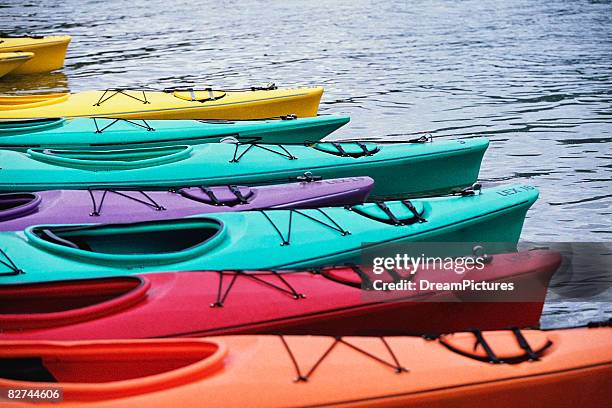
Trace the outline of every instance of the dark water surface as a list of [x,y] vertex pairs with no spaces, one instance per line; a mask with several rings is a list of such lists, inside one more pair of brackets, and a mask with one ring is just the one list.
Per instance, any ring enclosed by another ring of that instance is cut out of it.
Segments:
[[[159,1],[4,1],[0,3],[0,32],[73,35],[65,70],[51,74],[0,80],[0,93],[48,90],[81,90],[144,85],[160,87],[184,84],[236,87],[274,82],[278,85],[324,85],[323,112],[351,115],[352,123],[337,134],[336,138],[371,137],[393,140],[428,131],[436,137],[486,135],[492,142],[480,174],[484,184],[504,182],[533,184],[541,190],[541,197],[529,214],[522,238],[531,241],[610,241],[612,237],[612,7],[611,1],[383,1]],[[611,304],[591,301],[578,303],[548,302],[543,321],[544,326],[576,324],[612,315]]]

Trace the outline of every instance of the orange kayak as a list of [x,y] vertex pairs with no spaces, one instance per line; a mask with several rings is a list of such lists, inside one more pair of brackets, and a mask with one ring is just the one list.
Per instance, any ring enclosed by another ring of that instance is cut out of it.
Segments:
[[[415,337],[352,337],[338,338],[303,336],[230,336],[217,338],[70,342],[0,342],[0,390],[34,388],[48,390],[61,389],[63,401],[52,405],[63,407],[148,408],[177,406],[204,407],[353,406],[467,407],[493,406],[497,408],[529,406],[548,407],[608,407],[612,396],[612,328],[602,327],[551,331],[509,331],[456,333],[431,340]],[[35,406],[23,401],[3,406]]]

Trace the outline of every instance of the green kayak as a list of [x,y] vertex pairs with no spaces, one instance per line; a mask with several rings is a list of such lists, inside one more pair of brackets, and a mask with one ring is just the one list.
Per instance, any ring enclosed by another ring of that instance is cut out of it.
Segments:
[[38,147],[58,149],[64,148],[104,150],[108,149],[150,147],[181,144],[192,145],[219,141],[227,137],[233,137],[241,141],[258,141],[268,143],[300,143],[318,141],[350,121],[350,117],[329,115],[309,118],[300,118],[288,117],[284,119],[244,121],[210,120],[137,120],[101,118],[73,118],[29,119],[0,121],[0,149],[23,151]]
[[159,271],[278,269],[308,267],[359,262],[362,249],[379,251],[393,244],[407,244],[414,241],[465,243],[467,253],[477,243],[505,243],[500,250],[507,251],[518,242],[526,212],[538,197],[538,190],[524,184],[485,189],[480,192],[466,191],[459,195],[401,201],[371,203],[345,208],[338,207],[304,210],[273,210],[227,213],[161,221],[126,224],[42,225],[28,227],[24,232],[0,232],[0,284],[34,282],[101,277]]
[[433,142],[420,139],[414,143],[389,144],[321,142],[309,145],[277,145],[226,143],[213,143],[191,146],[184,145],[153,148],[100,151],[37,149],[28,149],[28,154],[0,149],[0,191],[13,192],[59,189],[114,188],[157,190],[177,187],[234,184],[249,185],[276,184],[309,178],[336,178],[360,176],[371,176],[376,182],[370,197],[401,197],[438,194],[472,185],[477,179],[482,158],[488,145],[486,137],[462,140],[438,140]]

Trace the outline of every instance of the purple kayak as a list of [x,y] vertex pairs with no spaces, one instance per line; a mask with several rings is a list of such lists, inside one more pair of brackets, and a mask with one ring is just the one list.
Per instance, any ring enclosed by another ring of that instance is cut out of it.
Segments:
[[192,187],[169,192],[161,191],[129,191],[109,189],[83,190],[52,190],[33,193],[12,193],[0,194],[0,231],[20,231],[31,225],[52,224],[115,223],[124,223],[175,218],[208,213],[253,210],[269,208],[300,208],[349,205],[364,202],[373,187],[374,181],[368,177],[354,177],[256,187],[236,186]]

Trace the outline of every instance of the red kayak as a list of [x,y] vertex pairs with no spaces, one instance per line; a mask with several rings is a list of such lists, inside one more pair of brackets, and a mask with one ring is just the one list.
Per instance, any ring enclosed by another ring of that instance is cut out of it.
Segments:
[[[532,327],[538,324],[549,280],[560,264],[561,258],[557,252],[537,250],[495,256],[480,270],[472,270],[461,275],[454,272],[418,269],[413,275],[382,274],[378,283],[357,267],[328,268],[317,271],[256,272],[250,271],[157,273],[120,277],[0,286],[0,340],[29,339],[56,339],[60,340],[199,336],[245,333],[268,333],[338,335],[355,335],[437,333],[466,330],[477,327],[487,331],[511,327]],[[388,291],[362,290],[359,286],[371,289],[383,283],[395,283],[412,281],[418,289]],[[467,288],[439,287],[434,285],[464,285],[467,280]],[[476,288],[484,283],[489,286],[483,291]],[[424,280],[429,286],[421,289]]]

